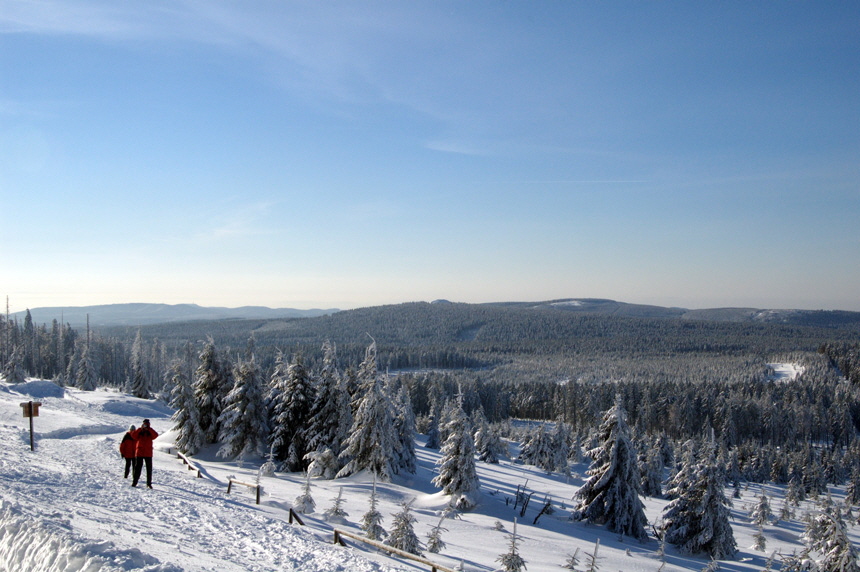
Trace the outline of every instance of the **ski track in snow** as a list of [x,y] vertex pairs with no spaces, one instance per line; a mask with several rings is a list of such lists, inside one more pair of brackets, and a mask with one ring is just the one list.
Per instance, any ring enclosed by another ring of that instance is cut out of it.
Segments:
[[[144,481],[132,489],[131,478],[122,479],[124,465],[118,454],[118,440],[127,428],[96,404],[83,405],[82,416],[103,422],[58,428],[39,434],[36,453],[29,451],[29,431],[4,423],[15,415],[7,408],[0,420],[0,440],[9,446],[0,461],[0,496],[3,500],[3,517],[0,527],[0,570],[5,558],[23,566],[20,570],[42,570],[49,572],[70,570],[251,571],[291,570],[335,572],[340,570],[375,571],[390,569],[368,561],[332,545],[324,545],[313,532],[300,529],[248,506],[245,501],[219,493],[211,481],[191,478],[187,472],[163,469],[163,465],[174,463],[165,452],[155,450],[154,490],[146,489]],[[55,409],[54,423],[68,417],[69,409],[81,408],[80,399],[43,398],[42,412]],[[62,553],[67,556],[48,560],[34,556],[36,552]],[[170,554],[170,564],[158,564],[158,555]],[[17,555],[3,553],[6,546],[13,547]],[[45,417],[34,418],[37,428]],[[27,553],[29,560],[18,562]]]
[[[30,456],[27,467],[10,467],[14,461],[4,459],[0,464],[0,480],[5,496],[10,493],[28,513],[33,507],[53,507],[61,499],[68,512],[62,515],[74,530],[86,530],[88,538],[96,538],[122,545],[130,538],[144,554],[180,553],[181,559],[172,556],[171,560],[185,570],[241,570],[256,571],[279,570],[379,570],[379,565],[350,562],[339,553],[335,559],[327,557],[327,552],[338,551],[333,547],[322,550],[317,538],[280,520],[264,515],[242,503],[214,494],[212,483],[190,478],[185,474],[162,470],[157,473],[155,489],[149,490],[141,482],[136,489],[130,486],[131,479],[121,479],[122,464],[117,453],[118,442],[112,437],[76,439],[73,446],[66,440],[40,439],[39,454]],[[4,428],[0,438],[18,441],[16,448],[21,449],[21,442]],[[50,517],[56,513],[39,514],[38,508],[33,516]],[[42,457],[50,457],[52,464],[39,463]],[[55,470],[53,463],[59,463],[64,470]],[[283,550],[271,549],[283,545]]]

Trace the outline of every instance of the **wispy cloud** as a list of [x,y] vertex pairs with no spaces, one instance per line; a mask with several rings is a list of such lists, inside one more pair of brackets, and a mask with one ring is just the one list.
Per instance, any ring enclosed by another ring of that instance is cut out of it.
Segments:
[[263,201],[240,205],[222,205],[216,213],[210,213],[206,220],[207,224],[194,235],[194,241],[199,244],[230,241],[241,239],[275,234],[277,231],[268,219],[277,205],[275,201]]
[[436,151],[448,153],[459,154],[471,156],[487,156],[493,153],[487,148],[464,141],[452,140],[454,139],[444,140],[434,140],[426,142],[426,148]]

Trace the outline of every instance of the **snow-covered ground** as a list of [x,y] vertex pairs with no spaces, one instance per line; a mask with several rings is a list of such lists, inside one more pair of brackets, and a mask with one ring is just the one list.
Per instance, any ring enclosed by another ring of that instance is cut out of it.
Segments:
[[[197,457],[203,476],[199,478],[171,453],[170,410],[162,404],[109,391],[62,390],[47,382],[31,382],[17,386],[0,385],[0,438],[3,448],[0,466],[0,570],[40,572],[95,571],[330,571],[430,570],[428,566],[393,559],[362,544],[348,540],[348,548],[333,545],[333,525],[360,534],[358,524],[367,509],[372,480],[366,473],[331,481],[311,481],[317,512],[304,516],[306,527],[288,524],[288,511],[305,482],[297,473],[260,478],[265,492],[259,507],[249,489],[240,486],[227,495],[228,477],[254,483],[261,460],[243,464],[218,461],[211,450]],[[500,465],[477,464],[483,492],[480,505],[473,511],[445,521],[442,539],[447,545],[441,554],[424,554],[431,560],[449,568],[487,572],[498,568],[497,558],[507,551],[514,518],[518,518],[519,549],[529,572],[557,571],[578,548],[582,568],[599,539],[598,563],[602,572],[658,571],[661,564],[655,539],[643,543],[608,532],[602,528],[568,520],[571,498],[583,479],[547,475],[535,468],[503,461]],[[415,531],[422,540],[439,521],[447,501],[430,482],[439,452],[418,446],[419,472],[377,486],[386,529],[402,502],[414,499]],[[755,551],[747,511],[763,488],[755,484],[735,502],[733,527],[739,550],[736,559],[719,563],[723,571],[760,571],[773,550],[786,554],[800,550],[803,525],[798,519],[766,527],[767,552]],[[129,424],[138,424],[147,417],[162,435],[156,442],[153,490],[134,488],[124,479],[117,445]],[[687,556],[667,547],[665,571],[702,570],[708,559]],[[30,451],[29,424],[19,404],[30,400],[41,401],[40,417],[35,418],[36,450]],[[341,523],[328,523],[323,516],[342,487],[348,517]],[[524,517],[512,507],[512,498],[519,485],[535,493]],[[646,498],[647,515],[652,525],[659,517],[666,501]],[[765,485],[775,513],[782,507],[782,489]],[[550,499],[556,511],[532,524],[545,499]],[[851,527],[851,540],[860,541],[856,525]],[[841,488],[833,491],[837,501],[842,496]]]
[[770,378],[774,381],[793,381],[804,372],[804,368],[798,364],[788,363],[767,363],[768,366],[773,372]]

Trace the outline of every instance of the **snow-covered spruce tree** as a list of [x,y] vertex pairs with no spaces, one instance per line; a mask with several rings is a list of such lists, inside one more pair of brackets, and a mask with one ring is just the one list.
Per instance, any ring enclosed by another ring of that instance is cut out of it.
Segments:
[[475,449],[479,459],[484,462],[492,464],[498,464],[499,459],[508,455],[507,445],[502,440],[497,429],[491,428],[485,419],[482,419],[481,424],[475,433]]
[[178,360],[171,365],[169,376],[173,387],[171,394],[172,398],[170,404],[175,410],[171,418],[173,425],[173,429],[176,433],[175,444],[180,451],[187,455],[194,455],[200,450],[204,442],[204,435],[199,423],[199,413],[190,379],[185,372],[184,364]]
[[647,538],[645,527],[647,521],[640,497],[641,485],[635,449],[631,440],[625,412],[618,397],[615,405],[604,414],[598,433],[598,446],[586,453],[593,461],[587,473],[590,477],[574,496],[580,501],[573,516],[595,524],[605,524],[608,530],[640,539]]
[[311,482],[310,475],[306,473],[305,477],[305,482],[303,486],[302,493],[294,500],[293,507],[296,512],[302,514],[310,514],[314,512],[316,504],[311,494]]
[[797,476],[790,479],[788,485],[786,492],[785,501],[786,504],[797,507],[806,497],[804,488],[800,482],[801,477]]
[[[281,470],[292,472],[304,470],[308,462],[305,458],[308,452],[307,437],[307,425],[315,398],[315,390],[311,377],[305,368],[301,354],[296,354],[284,373],[283,367],[276,366],[271,382],[272,389],[270,445],[274,447],[275,457],[281,464]],[[283,365],[283,356],[279,355],[280,364]]]
[[575,572],[579,570],[579,553],[580,549],[577,547],[573,554],[569,554],[567,559],[561,567],[565,569],[571,570]]
[[447,532],[447,529],[441,526],[446,516],[443,515],[440,519],[436,526],[434,526],[428,534],[427,546],[427,550],[432,553],[440,553],[446,546],[445,542],[442,540],[441,536],[442,532]]
[[204,435],[204,444],[216,443],[219,435],[218,419],[223,409],[223,400],[226,395],[224,388],[226,380],[225,368],[219,357],[215,343],[210,336],[199,356],[199,364],[195,372],[194,387],[194,393],[199,414],[199,423]]
[[706,460],[697,464],[694,470],[688,470],[684,473],[691,475],[690,485],[676,488],[679,492],[677,497],[670,502],[664,510],[661,532],[668,542],[691,554],[707,554],[713,558],[720,559],[731,558],[736,552],[737,548],[730,522],[729,502],[723,492],[723,477],[717,466],[713,449]]
[[373,540],[383,540],[387,534],[385,530],[382,526],[382,516],[378,509],[378,500],[376,492],[376,479],[374,478],[371,495],[369,502],[370,503],[369,510],[363,516],[359,527],[364,531],[367,538]]
[[858,553],[856,548],[849,539],[846,525],[837,509],[819,513],[808,522],[803,538],[810,550],[821,555],[820,559],[815,561],[821,571],[847,572],[860,572],[860,564],[858,564]]
[[763,526],[770,523],[773,518],[773,513],[770,505],[770,501],[766,494],[762,491],[756,504],[750,512],[750,522],[758,526]]
[[507,572],[521,572],[527,569],[525,560],[519,555],[518,544],[518,538],[516,530],[516,520],[514,520],[513,531],[510,537],[510,546],[508,552],[499,556],[496,561],[501,563],[501,569]]
[[343,508],[343,487],[340,487],[337,497],[332,499],[333,505],[323,513],[325,518],[328,522],[343,523],[348,514]]
[[328,479],[333,479],[342,467],[338,458],[352,423],[352,413],[349,401],[349,396],[342,378],[339,374],[336,365],[335,346],[329,342],[325,342],[323,346],[324,355],[322,368],[317,381],[317,388],[315,400],[310,412],[307,430],[307,445],[308,451],[305,460],[309,462],[308,471],[312,476]]
[[693,477],[697,470],[698,464],[697,460],[698,456],[698,445],[695,440],[691,439],[685,442],[682,446],[681,460],[679,468],[669,480],[666,486],[665,496],[670,499],[677,498],[689,484],[693,481]]
[[759,524],[756,529],[756,531],[753,536],[754,542],[752,549],[763,552],[766,550],[767,542],[764,533],[763,525]]
[[551,436],[553,444],[552,453],[552,472],[557,472],[568,478],[570,475],[570,466],[568,460],[570,453],[570,445],[572,438],[570,427],[560,417],[557,421]]
[[640,455],[640,471],[642,490],[643,494],[649,497],[659,497],[662,495],[663,465],[663,456],[655,444],[646,447],[646,451]]
[[480,489],[480,482],[476,473],[474,441],[470,422],[462,407],[462,392],[458,395],[456,408],[452,411],[450,420],[444,428],[447,436],[441,450],[441,456],[437,464],[439,473],[431,482],[436,486],[442,488],[444,493],[452,496],[451,505],[459,510],[469,510],[478,504]]
[[850,506],[860,506],[860,468],[854,467],[849,480],[846,486],[846,491],[845,502]]
[[376,347],[374,342],[367,350],[365,359],[360,368],[361,375],[359,392],[364,391],[357,401],[350,434],[344,443],[340,459],[346,463],[336,476],[343,477],[364,470],[370,470],[379,480],[388,481],[397,470],[392,465],[395,455],[395,445],[397,437],[394,427],[391,403],[383,390],[384,382],[376,373]]
[[268,431],[267,418],[263,395],[262,375],[254,357],[249,361],[244,361],[238,365],[233,389],[227,395],[224,401],[224,407],[218,421],[221,432],[220,437],[222,444],[217,453],[219,457],[232,458],[263,454],[265,450],[266,436]]
[[3,373],[6,383],[11,384],[25,383],[26,375],[22,364],[23,358],[23,348],[19,345],[14,347],[9,359],[3,367]]
[[395,409],[393,421],[396,435],[395,448],[396,459],[395,470],[398,474],[400,470],[415,474],[417,467],[417,459],[414,446],[415,440],[415,418],[411,401],[407,388],[402,385],[396,395],[393,405]]
[[429,425],[427,432],[427,439],[425,445],[426,448],[433,449],[438,449],[441,447],[441,443],[439,427],[439,415],[431,411]]
[[150,396],[149,384],[144,370],[143,353],[144,349],[141,331],[138,330],[132,346],[131,363],[132,376],[129,391],[130,394],[136,397],[149,400]]
[[588,559],[585,570],[587,572],[596,572],[600,569],[598,563],[599,559],[598,555],[600,544],[600,540],[598,537],[595,542],[595,546],[593,552],[589,553],[585,553]]
[[547,432],[544,424],[540,423],[530,431],[528,435],[524,440],[518,459],[522,463],[536,466],[544,470],[549,473],[553,472],[554,465],[553,446],[554,444],[551,435]]
[[77,370],[76,386],[80,389],[86,391],[94,391],[97,387],[98,375],[97,377],[96,368],[89,344],[85,343],[82,350]]
[[389,546],[420,556],[422,555],[422,546],[420,541],[414,531],[413,524],[418,520],[411,514],[411,505],[413,501],[401,503],[401,511],[393,515],[394,519],[391,530],[385,542]]

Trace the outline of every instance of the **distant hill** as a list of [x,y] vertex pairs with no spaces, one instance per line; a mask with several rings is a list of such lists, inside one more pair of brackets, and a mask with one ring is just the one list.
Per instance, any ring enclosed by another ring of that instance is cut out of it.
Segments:
[[[137,326],[194,321],[206,321],[236,319],[276,319],[306,317],[315,317],[335,313],[338,309],[320,309],[302,310],[285,308],[275,309],[259,306],[247,306],[236,308],[212,307],[204,307],[194,304],[179,304],[175,305],[142,303],[117,304],[71,307],[48,307],[29,309],[34,324],[50,324],[56,319],[77,328],[86,325],[88,314],[91,327],[128,326]],[[20,322],[25,318],[26,310],[10,315]]]
[[587,314],[598,314],[640,318],[678,318],[684,320],[723,322],[742,322],[784,324],[788,325],[826,327],[840,327],[860,324],[860,312],[816,310],[739,308],[688,309],[624,303],[606,299],[562,299],[538,303],[512,303],[507,305],[540,308],[553,308]]
[[[677,319],[690,321],[776,324],[830,328],[860,326],[860,312],[818,310],[734,308],[690,309],[626,303],[608,299],[582,298],[571,298],[539,302],[512,302],[473,304],[454,303],[446,300],[435,300],[429,304],[438,308],[476,309],[547,310],[582,314],[647,319]],[[131,303],[76,307],[50,307],[30,309],[35,324],[50,324],[55,318],[76,327],[84,326],[89,315],[91,327],[110,327],[119,326],[132,327],[202,321],[240,320],[273,320],[327,316],[341,311],[337,309],[320,309],[302,310],[285,308],[275,309],[259,306],[248,306],[236,308],[204,307],[194,304],[162,304]],[[393,310],[407,308],[409,304],[372,307],[349,311],[355,313],[387,314]],[[11,316],[23,322],[25,312],[17,312]]]

